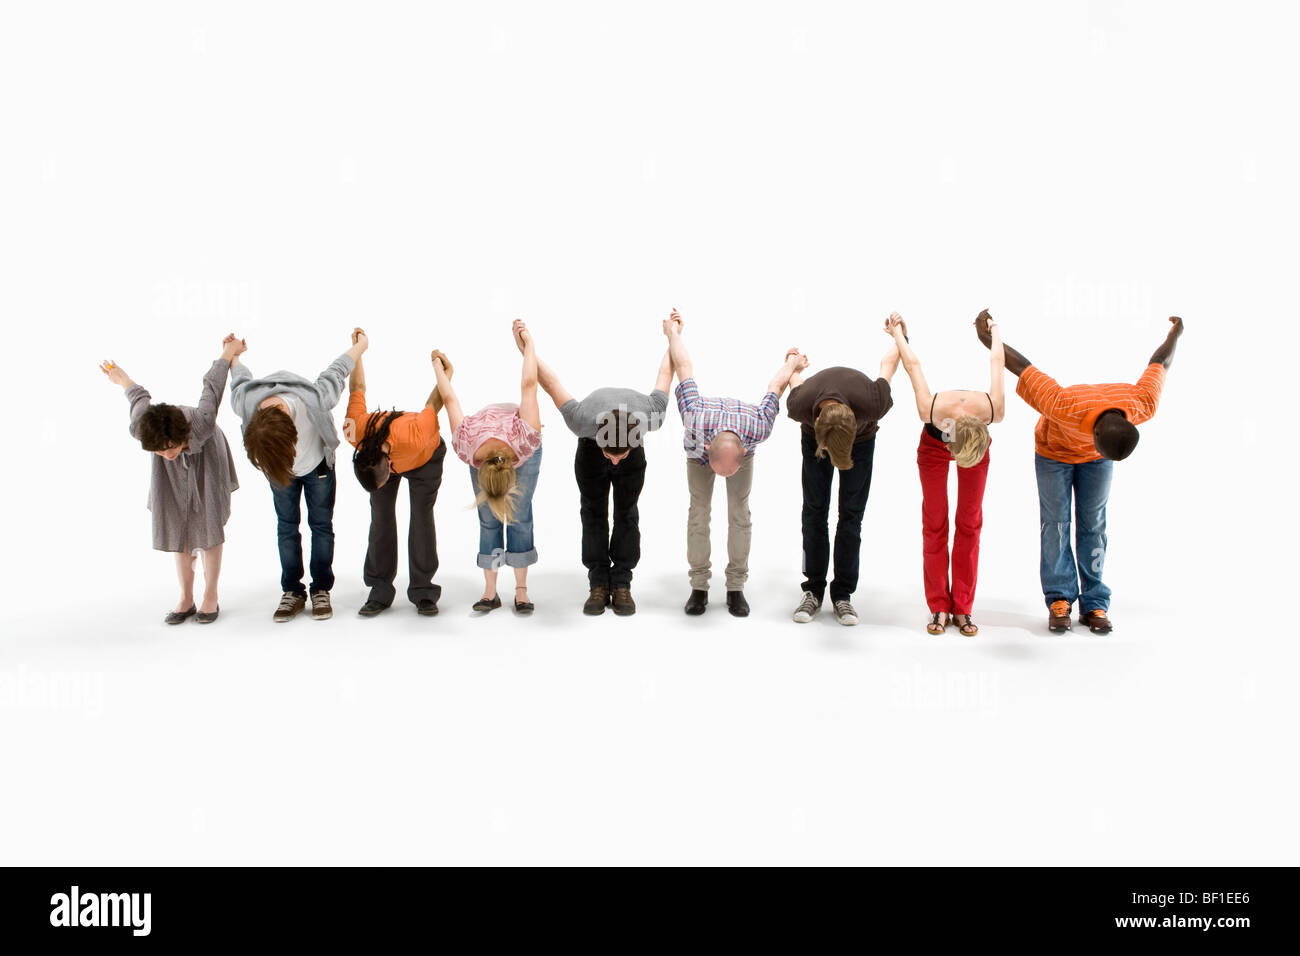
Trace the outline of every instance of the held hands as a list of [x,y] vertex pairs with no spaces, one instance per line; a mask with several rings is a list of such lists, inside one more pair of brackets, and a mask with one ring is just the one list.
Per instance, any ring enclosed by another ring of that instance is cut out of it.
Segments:
[[1170,333],[1175,337],[1179,337],[1183,334],[1184,328],[1183,320],[1179,317],[1171,316],[1169,320],[1173,326]]
[[975,320],[975,326],[979,340],[983,344],[987,347],[991,347],[992,341],[992,329],[996,324],[988,310],[986,309],[981,311]]
[[111,383],[125,388],[131,385],[132,381],[127,373],[119,366],[111,360],[105,360],[100,363],[99,368],[108,378]]
[[527,345],[531,339],[531,335],[522,319],[515,319],[512,324],[512,333],[515,343],[521,354],[525,353]]
[[431,362],[435,368],[441,366],[448,380],[453,376],[454,368],[452,364],[442,351],[434,349],[431,353]]
[[884,331],[892,337],[899,330],[905,339],[909,338],[906,323],[898,312],[892,312],[885,322],[884,327]]
[[245,340],[241,338],[237,338],[233,333],[229,333],[222,341],[223,350],[221,358],[226,361],[232,363],[236,358],[247,350],[247,345]]
[[365,352],[369,346],[369,341],[367,335],[362,328],[356,327],[351,334],[351,342],[353,346],[359,346],[360,352]]
[[669,318],[664,320],[662,326],[664,334],[669,337],[675,334],[680,335],[684,327],[684,321],[675,306],[671,312]]
[[810,362],[809,358],[803,354],[796,348],[790,348],[786,354],[786,364],[792,373],[801,372],[809,366]]

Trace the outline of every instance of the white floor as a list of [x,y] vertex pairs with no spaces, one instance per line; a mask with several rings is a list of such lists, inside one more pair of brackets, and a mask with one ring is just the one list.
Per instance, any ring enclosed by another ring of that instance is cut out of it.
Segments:
[[978,638],[924,635],[916,608],[869,590],[859,596],[865,624],[843,629],[827,614],[803,628],[790,623],[784,583],[763,574],[751,585],[754,616],[733,622],[717,602],[703,619],[688,619],[676,609],[685,594],[679,577],[650,577],[637,588],[642,610],[634,619],[581,618],[582,578],[558,573],[538,581],[534,619],[517,623],[507,609],[470,621],[471,577],[446,575],[442,614],[430,621],[399,605],[378,620],[357,619],[358,588],[339,587],[333,621],[272,624],[273,595],[245,585],[227,593],[222,618],[214,627],[155,625],[162,589],[150,587],[97,610],[68,603],[65,620],[20,618],[3,645],[3,858],[10,864],[473,863],[1262,863],[1295,860],[1291,682],[1295,645],[1266,664],[1222,633],[1188,627],[1176,609],[1127,601],[1111,638],[1047,635],[1037,608],[988,597]]

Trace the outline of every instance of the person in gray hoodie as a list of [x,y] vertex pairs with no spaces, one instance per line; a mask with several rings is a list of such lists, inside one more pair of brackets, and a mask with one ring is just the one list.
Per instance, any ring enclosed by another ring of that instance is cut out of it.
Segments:
[[354,328],[351,347],[332,362],[314,381],[287,371],[277,371],[258,379],[237,358],[230,371],[230,406],[240,420],[244,444],[250,462],[268,477],[277,518],[282,597],[273,617],[276,622],[290,621],[306,606],[308,593],[303,584],[304,569],[300,525],[300,501],[306,499],[308,525],[311,531],[310,592],[313,620],[332,617],[329,594],[334,582],[332,567],[334,540],[332,521],[336,494],[335,453],[340,441],[331,412],[343,394],[350,373],[369,344],[363,331]]

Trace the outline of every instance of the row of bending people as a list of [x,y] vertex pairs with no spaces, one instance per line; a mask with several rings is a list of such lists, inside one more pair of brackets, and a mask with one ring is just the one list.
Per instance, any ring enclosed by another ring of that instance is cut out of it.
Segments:
[[[674,375],[689,489],[686,552],[690,590],[684,609],[691,616],[707,612],[711,566],[710,524],[715,478],[725,479],[727,510],[726,608],[733,616],[745,617],[751,529],[749,506],[757,447],[769,437],[787,388],[786,414],[800,425],[803,551],[801,597],[792,619],[803,624],[815,619],[828,593],[837,622],[855,625],[862,522],[868,498],[879,422],[892,407],[891,381],[900,362],[908,374],[922,428],[916,455],[922,493],[923,580],[932,635],[954,625],[966,636],[979,632],[973,619],[984,491],[990,460],[989,426],[1005,416],[1004,369],[1018,376],[1017,393],[1041,415],[1035,430],[1035,467],[1040,499],[1040,575],[1051,631],[1069,629],[1073,603],[1080,603],[1080,621],[1097,634],[1110,632],[1109,590],[1101,580],[1106,546],[1105,511],[1113,463],[1134,451],[1140,425],[1154,414],[1183,324],[1178,317],[1136,384],[1061,386],[1003,341],[987,310],[975,319],[978,338],[990,351],[989,389],[931,391],[902,318],[894,312],[883,325],[890,342],[875,376],[839,366],[803,378],[810,360],[797,349],[789,348],[758,403],[701,395],[677,310],[661,323],[668,344],[650,392],[608,386],[576,400],[537,353],[532,333],[517,319],[510,332],[523,360],[518,402],[496,403],[466,415],[452,384],[453,365],[441,350],[431,353],[435,384],[420,412],[375,409],[368,404],[362,356],[370,344],[364,330],[354,329],[349,348],[313,380],[283,370],[256,379],[240,359],[248,346],[231,333],[204,378],[198,406],[158,404],[113,361],[100,368],[128,397],[132,435],[154,454],[149,498],[155,549],[175,553],[181,595],[166,621],[211,623],[219,614],[217,587],[231,495],[238,487],[233,457],[215,418],[227,380],[248,459],[267,477],[277,521],[282,594],[273,619],[288,622],[310,604],[314,620],[332,616],[335,460],[340,441],[332,415],[346,384],[349,396],[342,434],[353,447],[353,474],[370,498],[371,521],[363,574],[369,593],[358,613],[373,618],[394,604],[398,556],[396,502],[403,477],[410,492],[407,597],[421,615],[437,614],[440,594],[434,513],[446,454],[438,417],[445,408],[454,452],[467,466],[479,520],[478,563],[485,587],[472,609],[483,614],[503,606],[496,586],[502,566],[513,572],[515,613],[532,613],[526,574],[537,558],[531,508],[541,462],[540,385],[578,440],[574,461],[588,590],[583,613],[633,615],[632,576],[640,556],[639,499],[646,473],[645,435],[663,425]],[[958,491],[950,545],[948,476],[955,463]],[[312,542],[305,568],[300,530],[303,501]],[[195,595],[196,555],[205,567],[202,597]],[[835,475],[839,475],[834,537],[829,527]]]

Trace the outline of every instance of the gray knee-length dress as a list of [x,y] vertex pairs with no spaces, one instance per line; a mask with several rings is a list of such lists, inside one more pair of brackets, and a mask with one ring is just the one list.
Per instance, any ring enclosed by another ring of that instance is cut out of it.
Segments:
[[[147,505],[152,514],[154,549],[169,552],[190,552],[212,548],[224,542],[224,526],[231,512],[231,494],[238,486],[233,457],[225,436],[215,421],[230,367],[229,362],[218,358],[204,377],[202,392],[197,407],[178,406],[190,424],[191,432],[186,449],[171,462],[156,454],[152,455],[151,482]],[[137,424],[151,402],[151,394],[138,384],[126,390],[131,419],[130,434],[138,439]]]

